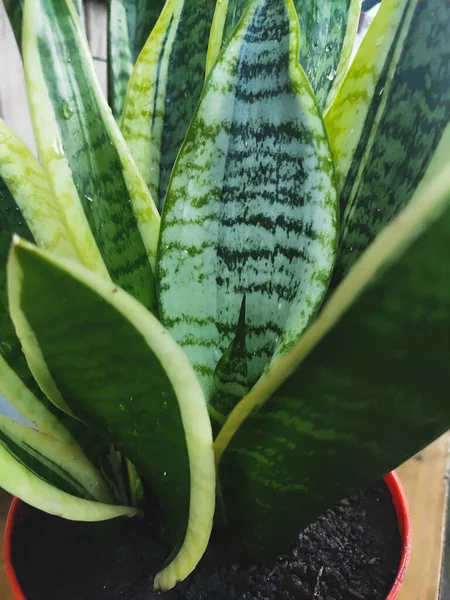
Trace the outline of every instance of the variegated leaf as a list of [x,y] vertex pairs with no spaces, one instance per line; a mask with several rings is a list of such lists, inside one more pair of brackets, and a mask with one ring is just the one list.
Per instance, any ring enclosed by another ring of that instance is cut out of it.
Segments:
[[150,264],[154,262],[159,226],[159,216],[147,189],[132,159],[100,89],[86,42],[70,0],[26,0],[24,15],[23,55],[28,93],[34,128],[41,159],[80,260],[88,267],[105,277],[109,276],[148,307],[153,306],[154,296],[152,270]]
[[[293,0],[299,18],[301,34],[299,59],[311,83],[321,110],[326,112],[338,90],[347,70],[356,36],[360,12],[360,0]],[[207,64],[208,72],[215,62],[220,51],[228,42],[245,10],[249,4],[249,0],[222,0],[217,5],[211,33]]]
[[132,74],[125,104],[121,127],[134,159],[160,208],[163,204],[173,165],[198,102],[204,81],[208,38],[214,10],[215,0],[168,0],[157,23],[140,56]]
[[450,167],[446,168],[382,233],[358,262],[296,346],[272,368],[268,374],[233,411],[216,440],[221,489],[230,525],[238,530],[240,537],[260,548],[284,548],[302,528],[345,496],[375,481],[421,449],[447,430],[450,425],[450,406],[446,392],[450,351],[450,262],[447,257],[450,244]]
[[157,496],[166,514],[177,551],[155,581],[157,587],[168,589],[187,576],[199,561],[207,545],[212,527],[215,499],[215,475],[211,427],[203,394],[187,358],[158,320],[137,301],[115,285],[77,264],[49,254],[17,239],[9,262],[8,279],[11,313],[31,369],[41,387],[55,403],[61,395],[70,408],[92,428],[110,440],[123,456],[129,458]]
[[274,355],[282,354],[300,335],[318,308],[327,286],[334,259],[337,230],[337,202],[333,179],[333,166],[323,124],[311,89],[297,60],[299,39],[298,22],[292,4],[283,0],[254,0],[207,80],[198,108],[175,165],[164,208],[158,260],[158,280],[161,315],[163,321],[190,358],[208,398],[212,396],[214,369],[234,336],[244,294],[246,298],[246,336],[249,385],[254,384]]
[[339,282],[386,224],[408,203],[423,179],[430,179],[443,164],[447,164],[450,152],[450,47],[448,36],[450,29],[450,3],[446,0],[384,0],[326,118],[326,124],[335,161],[343,220],[335,282]]
[[108,9],[108,100],[116,120],[120,120],[122,114],[125,97],[131,73],[134,65],[165,4],[165,0],[109,0]]

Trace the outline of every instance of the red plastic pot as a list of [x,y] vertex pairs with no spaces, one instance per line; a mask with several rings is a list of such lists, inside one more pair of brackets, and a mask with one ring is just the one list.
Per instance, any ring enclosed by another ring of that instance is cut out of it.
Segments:
[[[405,493],[397,476],[395,473],[389,473],[384,480],[392,496],[394,506],[397,515],[399,530],[402,541],[402,554],[398,572],[393,586],[386,599],[387,600],[396,600],[406,572],[410,557],[411,547],[411,523],[408,505]],[[27,600],[22,591],[13,566],[11,558],[11,544],[15,525],[20,522],[21,516],[21,502],[18,498],[14,498],[9,511],[6,526],[4,540],[4,558],[6,569],[8,579],[12,589],[15,600]]]

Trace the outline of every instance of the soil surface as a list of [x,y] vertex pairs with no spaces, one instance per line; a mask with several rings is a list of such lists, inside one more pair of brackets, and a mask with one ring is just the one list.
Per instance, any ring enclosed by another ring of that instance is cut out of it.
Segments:
[[160,512],[153,507],[142,520],[126,519],[94,524],[74,523],[44,514],[30,507],[24,506],[24,520],[15,530],[12,547],[13,562],[27,600],[176,600],[385,600],[398,570],[401,548],[396,517],[389,492],[383,482],[379,483],[341,502],[301,533],[296,542],[286,553],[256,562],[248,557],[240,545],[228,540],[218,533],[214,534],[207,553],[194,574],[171,591],[161,595],[153,591],[153,578],[170,551]]

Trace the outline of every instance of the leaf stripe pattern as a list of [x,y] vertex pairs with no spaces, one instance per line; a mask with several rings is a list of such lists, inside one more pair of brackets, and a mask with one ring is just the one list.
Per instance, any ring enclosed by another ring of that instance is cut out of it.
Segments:
[[[341,206],[343,217],[339,256],[334,283],[339,282],[378,233],[410,200],[433,161],[437,149],[450,122],[450,48],[448,42],[448,32],[450,28],[450,4],[445,0],[393,0],[383,3],[326,119],[326,123],[336,163]],[[447,157],[450,149],[447,139]]]
[[230,526],[239,531],[239,536],[259,549],[284,548],[299,531],[342,498],[380,478],[447,430],[450,424],[450,406],[446,389],[450,348],[450,266],[447,249],[450,244],[450,169],[446,170],[421,192],[371,246],[321,311],[320,315],[289,354],[284,356],[233,411],[220,432],[215,444],[219,467],[220,485]]
[[153,261],[159,227],[159,217],[146,187],[132,161],[125,143],[102,95],[85,40],[72,7],[66,0],[39,1],[26,3],[24,19],[24,60],[29,97],[36,137],[44,166],[47,171],[55,196],[59,202],[74,244],[83,263],[104,276],[108,276],[139,299],[145,306],[152,307],[154,298],[153,277],[149,260]]
[[174,545],[174,553],[155,581],[157,587],[168,589],[187,576],[197,564],[206,548],[212,528],[215,494],[215,474],[211,427],[203,393],[187,358],[160,323],[144,306],[118,287],[79,265],[42,251],[16,239],[9,263],[8,271],[11,312],[30,367],[40,385],[54,401],[53,392],[61,395],[71,410],[90,427],[109,440],[119,452],[133,462],[138,472],[156,495],[167,518]]
[[154,198],[158,200],[158,207],[162,207],[173,166],[199,99],[204,80],[208,37],[214,11],[215,0],[168,0],[159,20],[139,57],[130,80],[121,127],[132,154]]
[[[186,352],[199,375],[207,397],[211,397],[215,366],[234,336],[244,293],[246,297],[246,335],[249,383],[253,384],[263,372],[273,354],[282,353],[301,333],[317,309],[327,285],[334,258],[337,229],[337,203],[333,180],[333,167],[323,125],[309,85],[295,58],[298,54],[298,23],[292,5],[281,0],[272,2],[257,0],[252,3],[229,44],[210,74],[197,111],[175,166],[163,214],[159,251],[158,284],[161,315],[173,335]],[[185,294],[182,302],[179,296],[180,288]]]
[[108,4],[108,100],[116,120],[120,120],[122,113],[128,84],[134,65],[164,6],[164,0],[135,0],[131,2],[127,0],[110,0]]

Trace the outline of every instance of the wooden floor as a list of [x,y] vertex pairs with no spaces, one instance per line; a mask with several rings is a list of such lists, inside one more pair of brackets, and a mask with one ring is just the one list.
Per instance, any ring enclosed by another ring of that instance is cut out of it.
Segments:
[[[443,536],[447,497],[447,474],[449,458],[450,434],[447,434],[428,448],[417,457],[407,462],[397,471],[406,490],[411,509],[413,530],[413,546],[410,566],[398,600],[439,600],[440,567],[442,560]],[[3,562],[3,531],[10,498],[0,490],[0,600],[13,600],[6,578]]]

